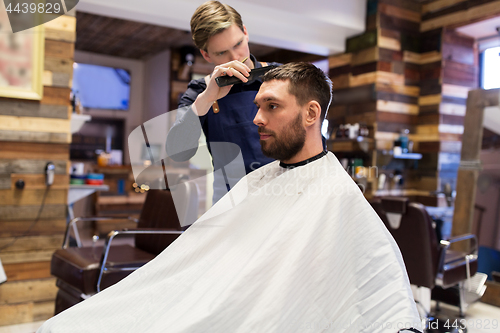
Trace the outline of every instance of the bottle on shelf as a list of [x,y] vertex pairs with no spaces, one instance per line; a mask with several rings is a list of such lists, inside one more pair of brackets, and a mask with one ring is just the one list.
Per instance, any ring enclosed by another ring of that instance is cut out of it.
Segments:
[[344,137],[345,133],[344,125],[342,124],[340,124],[338,129],[336,133],[336,138],[340,138],[339,139]]
[[368,137],[369,135],[369,130],[366,124],[364,123],[360,123],[359,126],[359,136],[364,137]]
[[349,139],[356,139],[358,137],[359,133],[359,124],[357,123],[353,124],[355,125],[350,125],[349,130]]
[[351,128],[351,124],[345,124],[344,127],[344,136],[342,137],[346,138],[350,138],[350,134],[352,130]]
[[409,130],[407,129],[402,129],[401,132],[399,139],[402,153],[405,154],[409,152],[409,139],[408,134],[409,136]]
[[394,143],[393,150],[393,154],[394,156],[401,155],[403,153],[401,145],[401,143],[400,139],[397,139]]

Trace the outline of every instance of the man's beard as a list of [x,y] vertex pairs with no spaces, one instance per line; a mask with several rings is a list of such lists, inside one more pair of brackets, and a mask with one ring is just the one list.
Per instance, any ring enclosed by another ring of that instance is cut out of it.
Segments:
[[[278,135],[273,131],[266,130],[262,127],[258,128],[259,133],[270,134],[272,137],[266,140],[260,140],[261,148],[264,155],[271,158],[282,161],[287,161],[294,157],[304,147],[306,136],[306,131],[302,125],[302,115],[299,113],[289,126],[286,126],[282,133]],[[269,141],[274,139],[274,142]]]

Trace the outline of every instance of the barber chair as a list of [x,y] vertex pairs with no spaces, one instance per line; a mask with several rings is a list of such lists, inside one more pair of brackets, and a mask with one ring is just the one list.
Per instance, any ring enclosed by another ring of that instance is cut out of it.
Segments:
[[[66,309],[116,283],[152,259],[161,252],[169,245],[191,224],[196,220],[198,205],[198,190],[196,184],[192,182],[182,182],[175,186],[176,203],[175,207],[171,190],[148,190],[146,198],[140,216],[137,221],[137,229],[128,229],[111,231],[108,235],[104,246],[74,247],[69,247],[70,232],[74,224],[81,221],[90,221],[98,219],[110,219],[105,217],[89,218],[76,218],[68,224],[62,249],[56,250],[51,259],[51,274],[57,278],[56,283],[59,289],[56,298],[55,314]],[[124,244],[112,245],[114,239],[121,235],[133,235],[135,246]]]
[[[437,287],[445,291],[455,287],[460,291],[458,304],[461,316],[466,306],[464,294],[467,282],[477,272],[477,242],[474,235],[469,234],[441,241],[439,244],[432,224],[432,220],[422,204],[409,202],[408,198],[394,197],[386,197],[370,202],[394,238],[400,249],[403,257],[411,285],[418,287],[423,287],[433,290]],[[429,304],[429,309],[426,309],[427,323],[427,332],[447,332],[454,327],[444,328],[439,326],[446,324],[446,319],[432,322],[433,318],[429,314],[430,306],[430,299],[420,301]],[[465,241],[470,241],[470,250],[466,252],[455,251],[449,248],[451,244]],[[431,293],[426,293],[429,298]],[[463,332],[459,330],[454,331]]]

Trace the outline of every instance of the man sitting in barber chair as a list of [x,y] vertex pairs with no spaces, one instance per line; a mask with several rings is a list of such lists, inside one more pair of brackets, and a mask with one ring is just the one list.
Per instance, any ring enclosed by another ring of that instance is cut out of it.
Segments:
[[262,150],[267,156],[278,160],[250,173],[174,242],[153,260],[120,282],[67,310],[46,322],[38,332],[249,332],[417,332],[422,329],[402,258],[397,245],[377,215],[334,155],[323,150],[320,128],[331,100],[331,82],[322,71],[308,63],[294,63],[282,66],[267,73],[255,100],[258,110],[254,123],[258,125]]

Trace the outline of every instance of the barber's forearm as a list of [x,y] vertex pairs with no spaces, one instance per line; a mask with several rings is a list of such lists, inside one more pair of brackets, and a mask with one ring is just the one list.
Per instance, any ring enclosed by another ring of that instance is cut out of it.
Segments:
[[202,92],[202,93],[198,95],[195,101],[192,106],[192,108],[193,112],[199,116],[203,116],[207,114],[214,101],[210,99],[206,96],[205,92]]

